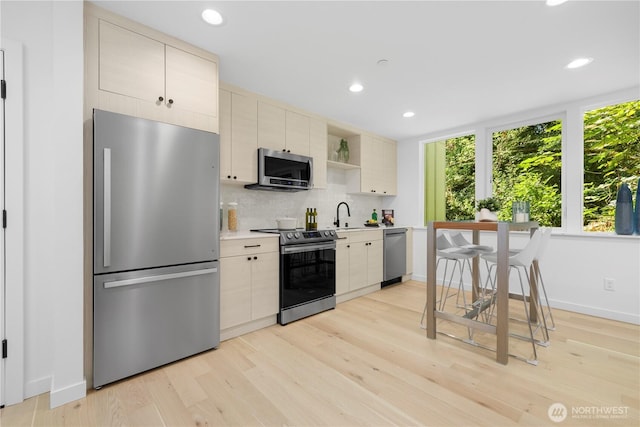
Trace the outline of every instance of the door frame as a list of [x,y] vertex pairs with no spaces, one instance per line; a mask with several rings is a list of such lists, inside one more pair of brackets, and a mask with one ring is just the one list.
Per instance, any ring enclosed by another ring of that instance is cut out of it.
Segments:
[[6,406],[24,401],[24,91],[23,47],[21,43],[2,38],[0,48],[4,54],[4,70],[7,83],[7,95],[4,103],[5,125],[4,129],[5,147],[4,180],[11,185],[5,185],[4,204],[7,214],[7,227],[4,231],[4,260],[5,264],[4,275],[4,330],[8,345],[7,359],[3,359],[4,369],[4,390],[2,396]]

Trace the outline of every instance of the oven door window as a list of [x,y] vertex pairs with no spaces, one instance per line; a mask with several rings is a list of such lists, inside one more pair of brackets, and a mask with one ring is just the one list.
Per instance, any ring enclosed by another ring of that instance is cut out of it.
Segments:
[[281,265],[281,308],[287,308],[313,301],[317,299],[324,298],[335,294],[335,249],[320,249],[312,251],[283,254]]

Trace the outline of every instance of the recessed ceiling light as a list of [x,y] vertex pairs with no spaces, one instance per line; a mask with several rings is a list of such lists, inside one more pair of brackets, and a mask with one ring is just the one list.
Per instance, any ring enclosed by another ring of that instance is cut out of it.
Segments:
[[359,83],[353,83],[349,88],[350,91],[355,93],[360,92],[363,90],[363,85]]
[[381,59],[377,61],[377,65],[382,66],[383,66],[387,65],[389,61],[386,59]]
[[567,1],[568,0],[546,0],[546,5],[549,6],[556,6],[561,4]]
[[571,69],[579,68],[585,66],[589,64],[593,61],[593,58],[589,58],[585,57],[583,58],[578,58],[570,62],[570,63],[566,65],[566,68]]
[[415,116],[415,113],[412,111],[408,111],[404,113],[403,112],[403,117],[406,118],[410,118]]
[[217,11],[212,9],[205,9],[202,13],[202,19],[206,22],[211,25],[217,26],[222,24],[223,23],[223,19],[221,14]]

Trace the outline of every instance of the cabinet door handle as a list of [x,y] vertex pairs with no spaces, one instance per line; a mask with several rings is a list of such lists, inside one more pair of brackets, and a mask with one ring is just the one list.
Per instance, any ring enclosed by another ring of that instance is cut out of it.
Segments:
[[257,256],[254,256],[253,259],[256,260],[257,260]]
[[247,257],[247,260],[250,261],[251,261],[251,257]]
[[244,248],[256,248],[261,247],[261,244],[258,244],[254,245],[244,245]]
[[159,102],[163,102],[164,100],[165,99],[161,96],[159,96],[158,100]]
[[173,99],[169,99],[168,102],[170,105],[174,103]]

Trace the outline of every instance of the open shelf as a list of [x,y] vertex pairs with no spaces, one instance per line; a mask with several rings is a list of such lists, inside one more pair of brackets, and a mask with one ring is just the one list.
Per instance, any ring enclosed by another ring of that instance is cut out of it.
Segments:
[[339,162],[328,160],[327,161],[327,167],[338,169],[351,170],[356,169],[360,169],[360,167],[361,166],[348,163]]

